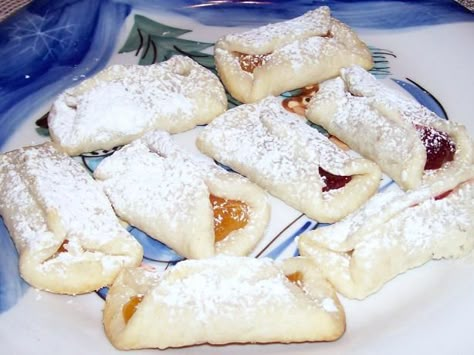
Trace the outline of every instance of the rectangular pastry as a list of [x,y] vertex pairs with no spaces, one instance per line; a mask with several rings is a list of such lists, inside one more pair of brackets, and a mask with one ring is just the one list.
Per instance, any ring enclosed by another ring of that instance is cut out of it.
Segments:
[[362,299],[379,290],[387,282],[399,274],[425,263],[432,259],[455,258],[465,255],[474,248],[474,180],[470,180],[440,195],[433,197],[432,192],[426,188],[404,193],[398,190],[379,194],[374,197],[361,209],[335,224],[306,233],[300,236],[298,244],[301,255],[312,257],[328,280],[333,284],[337,291],[347,297]]
[[119,349],[159,348],[179,347],[207,343],[211,344],[328,341],[339,339],[345,329],[345,317],[343,309],[332,287],[321,275],[310,259],[293,258],[278,262],[268,259],[257,259],[246,257],[218,256],[210,259],[183,261],[161,274],[150,272],[140,268],[126,269],[121,273],[107,295],[103,319],[106,334],[113,345]]
[[175,56],[165,62],[148,66],[130,65],[114,65],[105,69],[93,77],[66,91],[58,97],[54,103],[48,118],[49,129],[52,140],[71,156],[100,149],[109,149],[129,142],[154,129],[162,129],[173,133],[185,131],[193,128],[197,125],[207,123],[227,109],[227,99],[223,88],[217,76],[188,57],[182,56]]
[[66,155],[57,151],[51,143],[23,148],[0,155],[0,212],[19,253],[19,267],[22,277],[34,287],[56,293],[75,294],[89,292],[111,284],[122,267],[138,265],[141,261],[143,252],[139,243],[124,229],[115,215],[107,198],[99,186],[82,166]]
[[337,137],[353,149],[374,162],[403,189],[407,190],[416,188],[422,185],[443,184],[452,181],[459,183],[469,178],[472,174],[474,159],[473,145],[465,127],[452,121],[442,119],[412,98],[387,87],[362,68],[357,66],[352,66],[341,70],[341,77],[324,82],[310,102],[306,114],[309,120],[324,127],[329,133]]
[[241,33],[230,34],[217,41],[215,45],[215,60],[220,78],[231,95],[242,102],[247,103],[255,102],[269,95],[278,95],[284,92],[320,82],[338,75],[340,68],[354,64],[358,64],[369,70],[373,65],[371,54],[367,47],[348,26],[331,17],[330,10],[327,6],[323,6],[296,18],[260,27]]
[[279,98],[269,97],[255,104],[242,105],[228,111],[216,119],[199,134],[196,143],[201,151],[247,177],[296,209],[304,213],[309,217],[321,222],[335,222],[356,209],[377,191],[380,182],[381,172],[375,164],[365,159],[352,157],[344,152],[315,129],[309,126],[304,119],[284,109]]
[[248,254],[262,237],[269,220],[270,210],[266,195],[263,190],[240,175],[226,171],[204,156],[193,155],[180,148],[166,131],[153,131],[126,146],[101,162],[93,174],[100,181],[116,212],[122,219],[173,249],[179,254],[187,258],[203,258],[212,256],[217,253],[244,255]]

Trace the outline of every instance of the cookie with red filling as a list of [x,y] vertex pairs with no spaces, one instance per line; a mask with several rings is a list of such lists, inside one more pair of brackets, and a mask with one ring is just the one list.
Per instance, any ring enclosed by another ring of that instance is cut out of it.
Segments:
[[341,140],[351,148],[379,165],[383,172],[393,179],[404,190],[414,189],[424,185],[438,185],[440,194],[447,185],[460,183],[472,177],[474,160],[473,145],[465,127],[453,121],[444,120],[412,98],[385,85],[362,68],[357,66],[341,69],[341,76],[320,84],[318,92],[313,96],[306,111],[307,119],[324,127],[328,132]]
[[241,105],[228,111],[217,118],[200,133],[197,140],[197,146],[201,151],[245,176],[296,209],[321,222],[335,222],[356,209],[375,193],[380,182],[381,172],[375,164],[366,159],[352,156],[345,152],[296,114],[288,111],[283,106],[280,99],[275,97],[269,97],[254,104]]

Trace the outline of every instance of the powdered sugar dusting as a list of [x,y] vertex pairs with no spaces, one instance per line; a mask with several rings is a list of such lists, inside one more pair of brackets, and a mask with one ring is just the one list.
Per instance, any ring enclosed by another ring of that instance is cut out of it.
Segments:
[[424,262],[431,258],[454,257],[459,257],[473,248],[474,241],[470,239],[469,231],[474,232],[474,226],[473,222],[474,210],[472,203],[474,196],[474,185],[467,183],[446,197],[440,200],[428,199],[413,207],[407,208],[394,218],[390,219],[387,223],[370,234],[356,246],[359,262],[364,264],[368,270],[371,266],[371,261],[374,253],[379,253],[381,249],[388,250],[401,247],[405,254],[407,267],[417,266],[419,262],[412,260],[420,260]]
[[[172,248],[181,255],[191,258],[203,258],[223,250],[231,254],[247,254],[261,236],[266,225],[268,209],[265,194],[246,179],[234,173],[230,173],[219,167],[210,159],[200,154],[192,154],[179,147],[167,132],[157,130],[149,133],[126,146],[101,162],[94,172],[94,176],[100,181],[115,210],[120,217]],[[230,195],[239,196],[241,191],[245,191],[238,200],[242,200],[246,208],[245,225],[235,230],[240,242],[234,242],[232,232],[221,241],[215,242],[215,218],[210,194],[227,199],[227,190]]]
[[[352,255],[357,258],[357,266],[369,270],[373,267],[380,267],[381,258],[385,255],[392,255],[391,250],[402,250],[407,268],[415,266],[432,258],[451,257],[459,257],[474,247],[474,242],[471,238],[474,231],[474,207],[472,203],[474,196],[474,182],[468,182],[463,184],[443,199],[426,198],[426,194],[417,191],[407,194],[386,195],[390,204],[389,211],[384,210],[384,203],[372,204],[373,206],[381,206],[380,212],[370,215],[363,209],[340,223],[318,231],[314,241],[334,251],[343,249],[347,251],[353,250]],[[343,235],[338,225],[345,225],[352,230]],[[330,237],[339,235],[343,237],[332,241]],[[362,225],[362,220],[368,221],[370,225]],[[416,205],[409,205],[415,201]]]
[[427,189],[420,195],[420,190],[398,195],[387,195],[388,211],[383,208],[377,213],[369,216],[366,212],[367,222],[335,241],[331,241],[331,236],[337,236],[341,230],[338,223],[303,235],[300,239],[300,247],[303,254],[314,257],[324,274],[334,285],[338,291],[351,298],[363,298],[379,289],[385,283],[397,275],[427,262],[432,259],[461,257],[474,249],[474,241],[472,237],[474,232],[474,206],[472,202],[474,197],[474,180],[462,184],[445,197],[436,199],[426,195]]
[[325,50],[328,39],[316,36],[305,39],[292,42],[282,47],[277,51],[269,55],[267,61],[270,65],[274,65],[278,66],[283,61],[291,63],[292,69],[295,71],[301,70],[311,59],[311,65],[317,65],[320,57],[326,54]]
[[[338,137],[353,147],[357,146],[359,137],[367,137],[364,141],[375,142],[384,142],[375,146],[372,144],[360,144],[360,152],[376,161],[380,161],[390,156],[394,163],[387,162],[389,165],[407,161],[413,153],[415,143],[421,145],[414,132],[407,126],[403,124],[398,124],[390,120],[381,119],[380,114],[376,108],[370,103],[366,97],[353,96],[351,92],[345,92],[341,97],[339,90],[343,90],[341,86],[336,82],[342,79],[335,79],[335,81],[323,83],[320,87],[321,97],[317,92],[314,104],[316,107],[319,101],[323,101],[332,96],[337,100],[337,107],[330,124],[334,126],[334,132],[347,132],[341,136]],[[367,92],[376,92],[380,88],[372,88],[373,85],[361,86],[367,88]],[[356,90],[356,94],[361,94],[360,90]]]
[[147,131],[158,128],[176,132],[187,130],[198,124],[206,123],[216,115],[225,110],[226,100],[223,88],[216,76],[187,57],[176,56],[166,62],[148,66],[130,66],[114,65],[76,87],[68,90],[60,96],[54,104],[49,119],[49,125],[53,139],[74,153],[101,148],[110,148],[115,145],[126,143]]
[[333,299],[329,298],[324,298],[321,303],[322,308],[327,312],[339,312],[339,310],[336,304]]
[[[123,266],[136,264],[142,255],[142,249],[138,243],[120,224],[107,198],[98,185],[81,165],[65,154],[57,151],[50,142],[42,145],[23,148],[0,155],[0,212],[20,254],[20,269],[24,278],[34,286],[54,292],[73,294],[87,292],[106,285]],[[80,266],[94,270],[95,275],[88,275]]]
[[[469,231],[474,232],[474,207],[473,203],[474,199],[474,182],[466,182],[446,197],[438,200],[433,199],[429,199],[412,208],[419,210],[415,212],[408,209],[403,212],[402,217],[405,222],[403,226],[403,235],[407,246],[408,252],[418,249],[433,249],[435,257],[451,257],[452,255],[443,254],[444,244],[451,243],[450,236],[454,237],[452,245],[455,249],[467,241],[461,239],[455,240],[454,234],[461,232],[461,233]],[[473,244],[471,240],[470,244],[472,249]],[[468,245],[466,245],[466,253],[468,250]],[[467,235],[468,238],[473,235]]]
[[379,193],[367,201],[361,208],[330,227],[331,233],[325,233],[323,228],[318,236],[318,241],[324,244],[331,249],[341,251],[347,251],[352,249],[354,241],[360,236],[375,229],[403,210],[410,206],[418,203],[432,195],[429,189],[420,189],[407,194],[400,190],[399,189]]
[[14,238],[15,244],[19,251],[29,247],[33,250],[45,249],[55,247],[58,243],[54,235],[48,228],[45,214],[28,190],[28,187],[20,176],[14,162],[20,159],[18,153],[11,153],[0,156],[0,211],[9,230]]
[[41,265],[38,266],[38,270],[46,274],[50,273],[55,275],[55,277],[70,278],[71,274],[67,272],[68,265],[85,263],[83,264],[86,265],[93,263],[99,263],[101,266],[101,275],[95,275],[95,277],[106,277],[112,273],[117,273],[120,269],[126,265],[130,265],[132,260],[132,256],[122,255],[111,255],[104,252],[97,251],[97,252],[86,250],[82,248],[78,250],[59,253],[57,253],[54,257],[44,261]]
[[163,277],[161,282],[153,292],[152,296],[172,309],[178,310],[184,308],[192,308],[198,321],[205,322],[211,317],[224,315],[228,317],[240,309],[246,309],[245,314],[240,313],[237,317],[243,317],[247,314],[253,314],[252,310],[268,308],[277,310],[281,307],[294,307],[296,298],[294,291],[289,287],[289,283],[282,271],[275,267],[271,259],[239,258],[219,256],[211,259],[196,261],[189,260],[181,263],[171,270],[172,274],[181,276],[171,278]]
[[[264,52],[260,53],[263,46],[263,51],[267,50],[268,43],[272,43],[275,46],[281,47],[294,41],[312,36],[322,36],[328,33],[330,25],[330,10],[326,5],[317,9],[310,11],[299,17],[289,20],[256,28],[242,33],[232,34],[225,36],[223,40],[229,43],[230,50],[238,50],[244,53],[261,54],[267,54]],[[238,49],[232,48],[238,45]]]
[[[79,98],[75,98],[77,102],[75,111],[71,106],[61,106],[61,100],[57,103],[56,108],[59,109],[58,115],[62,115],[63,111],[74,116],[73,120],[77,122],[75,125],[75,130],[69,132],[68,141],[78,140],[91,134],[90,132],[96,132],[95,140],[107,142],[118,134],[137,134],[148,128],[152,121],[154,115],[153,111],[148,109],[145,104],[141,104],[141,99],[137,92],[132,92],[129,84],[125,83],[112,83],[102,84],[90,91],[85,93]],[[158,108],[165,107],[164,102],[165,98],[157,98]],[[72,95],[69,91],[64,95]]]
[[[41,249],[60,244],[65,239],[69,240],[65,248],[70,250],[70,256],[82,254],[88,247],[98,248],[110,242],[115,238],[126,233],[119,223],[105,195],[89,174],[76,162],[67,156],[57,152],[50,143],[41,146],[25,148],[6,154],[3,159],[12,160],[7,168],[11,169],[3,179],[10,179],[6,189],[2,191],[19,210],[15,212],[13,218],[17,231],[19,244],[27,244],[30,248]],[[61,253],[63,258],[67,257],[68,253]],[[21,211],[29,206],[30,210]]]
[[359,64],[367,68],[371,68],[373,64],[370,52],[366,46],[351,29],[336,19],[331,17],[329,7],[323,6],[299,17],[289,20],[257,28],[246,32],[228,35],[216,42],[215,49],[215,56],[217,68],[224,84],[233,96],[244,103],[252,103],[271,95],[278,95],[284,92],[321,82],[337,75],[340,68],[353,64]]
[[439,120],[438,116],[421,105],[415,99],[395,90],[391,89],[384,85],[369,73],[359,66],[352,66],[348,68],[341,69],[341,76],[346,83],[349,93],[358,96],[363,96],[365,101],[369,104],[381,109],[380,105],[385,106],[387,109],[381,111],[390,119],[397,120],[403,120],[408,123],[429,124],[434,120]]
[[[203,180],[203,176],[210,177],[219,168],[211,161],[183,151],[175,144],[166,132],[154,131],[140,139],[133,142],[103,161],[96,169],[95,176],[101,179],[105,190],[119,211],[127,205],[127,209],[138,211],[145,216],[159,216],[168,221],[173,230],[184,224],[192,224],[189,218],[194,214],[189,210],[195,208],[189,201],[194,201],[199,196],[208,195],[207,187]],[[161,201],[158,203],[151,203],[136,196],[145,196],[154,201]]]
[[351,158],[321,134],[307,125],[301,118],[285,110],[282,106],[279,99],[270,97],[256,104],[242,105],[220,116],[204,130],[198,140],[211,147],[216,152],[214,158],[248,176],[255,168],[261,177],[256,177],[263,186],[268,186],[270,180],[275,185],[285,185],[294,184],[297,190],[300,185],[301,191],[295,190],[296,194],[305,194],[304,186],[300,183],[302,179],[308,183],[312,183],[321,190],[323,183],[318,173],[319,164],[326,170],[338,175],[343,175],[344,164]]
[[[465,141],[469,139],[464,128],[454,122],[443,120],[420,104],[413,98],[385,86],[369,73],[359,66],[352,66],[341,70],[341,77],[321,83],[319,91],[310,102],[307,113],[310,120],[325,127],[331,134],[335,135],[364,156],[377,162],[385,173],[391,177],[405,190],[414,188],[453,176],[459,176],[458,182],[464,181],[469,174],[465,173],[465,162],[472,163],[472,147]],[[426,168],[436,170],[432,175]]]
[[99,187],[80,165],[65,155],[58,154],[50,144],[43,149],[26,149],[23,153],[24,162],[18,169],[29,183],[30,189],[34,190],[38,201],[44,206],[44,210],[56,215],[61,228],[65,231],[68,238],[80,238],[83,242],[89,240],[97,244],[107,243],[119,233],[123,233],[123,229],[119,224],[106,197]]

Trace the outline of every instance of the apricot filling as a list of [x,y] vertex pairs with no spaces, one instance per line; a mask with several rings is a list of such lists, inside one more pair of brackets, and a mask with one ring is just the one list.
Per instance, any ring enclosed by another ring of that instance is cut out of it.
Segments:
[[293,273],[286,275],[286,276],[289,281],[293,283],[301,283],[303,280],[303,274],[299,271]]
[[427,158],[424,170],[432,170],[439,169],[445,163],[453,160],[456,150],[455,144],[447,133],[439,131],[431,127],[420,125],[414,125],[422,142],[426,150]]
[[143,295],[138,295],[130,297],[129,301],[123,306],[122,311],[123,317],[126,324],[135,313],[139,304],[140,304],[143,299]]
[[212,206],[214,217],[215,241],[217,242],[222,240],[230,233],[241,228],[245,227],[248,222],[249,216],[249,210],[248,205],[241,201],[225,199],[211,194],[210,197],[210,201]]
[[322,177],[325,184],[325,185],[322,189],[323,193],[324,192],[341,188],[351,181],[352,177],[350,176],[341,176],[330,173],[323,169],[324,168],[319,167],[319,173],[321,177]]
[[53,254],[46,260],[52,260],[59,256],[62,253],[66,253],[68,252],[68,248],[67,248],[69,241],[68,239],[64,239],[63,241],[54,254]]
[[241,69],[252,74],[255,69],[256,68],[263,65],[266,61],[270,53],[266,54],[248,54],[237,52],[236,53],[238,57]]

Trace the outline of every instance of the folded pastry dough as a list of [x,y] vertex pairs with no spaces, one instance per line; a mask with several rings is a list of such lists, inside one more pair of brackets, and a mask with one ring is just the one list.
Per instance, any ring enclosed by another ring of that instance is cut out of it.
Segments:
[[268,259],[256,259],[245,257],[220,256],[202,260],[186,260],[160,274],[154,274],[139,268],[126,269],[119,276],[109,291],[104,308],[104,325],[106,334],[113,345],[119,349],[158,348],[179,347],[207,343],[211,344],[328,341],[338,339],[345,331],[345,317],[343,309],[331,285],[323,278],[311,260],[303,258],[291,258],[278,263]]
[[269,97],[255,104],[242,105],[232,109],[217,118],[200,133],[196,143],[201,151],[244,175],[296,209],[321,222],[335,222],[356,209],[375,193],[379,185],[381,173],[377,165],[363,158],[352,158],[297,115],[289,112],[283,108],[279,99],[274,97]]
[[48,118],[48,124],[52,140],[71,156],[99,149],[109,149],[129,142],[154,129],[162,129],[173,133],[189,130],[197,125],[207,123],[227,109],[227,99],[221,83],[215,75],[186,56],[175,56],[165,62],[148,66],[129,65],[113,65],[77,86],[65,91],[54,103]]
[[56,293],[73,294],[89,292],[111,284],[118,273],[124,266],[136,266],[141,262],[143,253],[142,247],[121,225],[115,215],[106,196],[87,171],[71,158],[57,151],[50,142],[42,145],[24,148],[0,155],[0,212],[19,253],[19,266],[22,277],[34,287]]
[[[242,255],[249,253],[261,238],[268,223],[270,210],[266,195],[263,190],[240,175],[228,172],[221,168],[205,157],[191,154],[184,151],[174,142],[168,133],[161,131],[153,131],[138,139],[102,161],[94,172],[94,176],[103,182],[103,186],[117,214],[124,220],[140,229],[152,237],[164,243],[186,258],[204,258],[219,253]],[[228,229],[218,234],[218,228]]]
[[374,161],[404,190],[413,189],[423,185],[453,181],[460,183],[469,177],[474,161],[473,145],[465,127],[452,121],[443,120],[413,99],[385,86],[368,72],[356,65],[341,70],[341,77],[322,83],[319,90],[311,100],[306,113],[309,120],[324,127],[331,134],[336,136],[365,157]]
[[348,297],[362,299],[379,290],[385,283],[399,274],[423,264],[432,259],[451,258],[459,257],[471,251],[474,246],[474,179],[458,186],[446,196],[442,195],[433,199],[430,189],[425,188],[406,193],[399,191],[382,193],[375,196],[361,209],[335,224],[306,233],[300,236],[298,245],[301,255],[309,256],[313,258],[329,281],[334,285],[337,291]]
[[371,54],[367,47],[348,26],[331,17],[329,7],[323,6],[299,17],[286,21],[259,27],[243,33],[230,34],[217,41],[215,45],[215,60],[219,75],[227,90],[237,99],[245,103],[255,102],[269,95],[278,95],[286,91],[317,83],[338,75],[339,69],[352,64],[357,64],[369,69],[373,66]]

